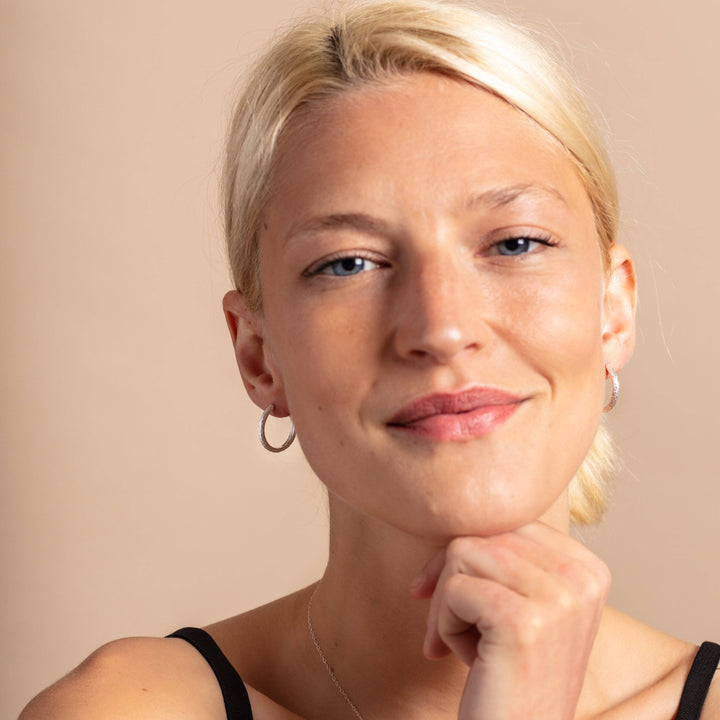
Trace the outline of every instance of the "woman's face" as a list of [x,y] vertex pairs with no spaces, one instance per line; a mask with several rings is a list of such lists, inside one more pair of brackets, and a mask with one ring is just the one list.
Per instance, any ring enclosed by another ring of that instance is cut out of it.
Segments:
[[605,292],[606,285],[590,201],[571,163],[541,129],[503,101],[468,84],[433,74],[414,74],[349,92],[295,118],[283,139],[260,235],[263,314],[253,324],[256,377],[247,383],[256,402],[290,411],[307,460],[335,498],[362,514],[378,518],[415,535],[438,538],[462,534],[491,534],[566,510],[566,487],[591,445],[603,405],[605,360],[620,364]]

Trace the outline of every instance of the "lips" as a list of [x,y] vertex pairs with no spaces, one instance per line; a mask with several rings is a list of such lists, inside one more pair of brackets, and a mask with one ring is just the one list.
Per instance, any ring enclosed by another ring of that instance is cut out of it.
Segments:
[[467,440],[487,434],[509,419],[520,406],[525,399],[510,393],[494,388],[476,387],[455,393],[436,393],[420,397],[406,404],[387,421],[387,425],[410,433],[440,440]]

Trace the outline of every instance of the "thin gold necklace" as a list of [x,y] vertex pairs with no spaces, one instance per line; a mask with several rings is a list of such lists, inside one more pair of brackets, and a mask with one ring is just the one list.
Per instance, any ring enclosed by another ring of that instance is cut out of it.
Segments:
[[321,647],[314,631],[311,619],[311,613],[312,603],[319,586],[319,583],[311,594],[308,604],[307,611],[307,622],[310,635],[314,645],[333,683],[348,705],[356,717],[360,720],[364,719],[350,698],[348,694],[338,680]]

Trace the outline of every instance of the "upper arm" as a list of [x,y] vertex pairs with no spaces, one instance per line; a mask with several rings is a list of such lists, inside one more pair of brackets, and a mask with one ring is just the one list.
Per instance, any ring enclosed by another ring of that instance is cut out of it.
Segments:
[[211,672],[200,655],[184,641],[153,638],[129,638],[111,642],[93,653],[80,666],[32,700],[22,713],[18,720],[95,720],[110,718],[117,720],[178,720],[182,718],[202,720],[221,720],[225,718],[221,695]]

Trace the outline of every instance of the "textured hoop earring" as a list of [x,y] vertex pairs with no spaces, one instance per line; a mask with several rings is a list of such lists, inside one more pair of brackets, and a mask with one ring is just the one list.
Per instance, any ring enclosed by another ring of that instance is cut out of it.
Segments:
[[610,365],[605,365],[606,377],[611,377],[612,387],[612,392],[611,397],[607,404],[603,409],[603,412],[610,412],[615,407],[619,394],[619,381],[617,373]]
[[274,404],[270,404],[263,412],[260,420],[258,429],[260,444],[267,450],[274,453],[278,453],[287,449],[293,442],[295,438],[295,427],[291,419],[291,429],[288,437],[284,443],[278,447],[271,445],[268,441],[265,435],[265,427],[267,419],[275,408]]

